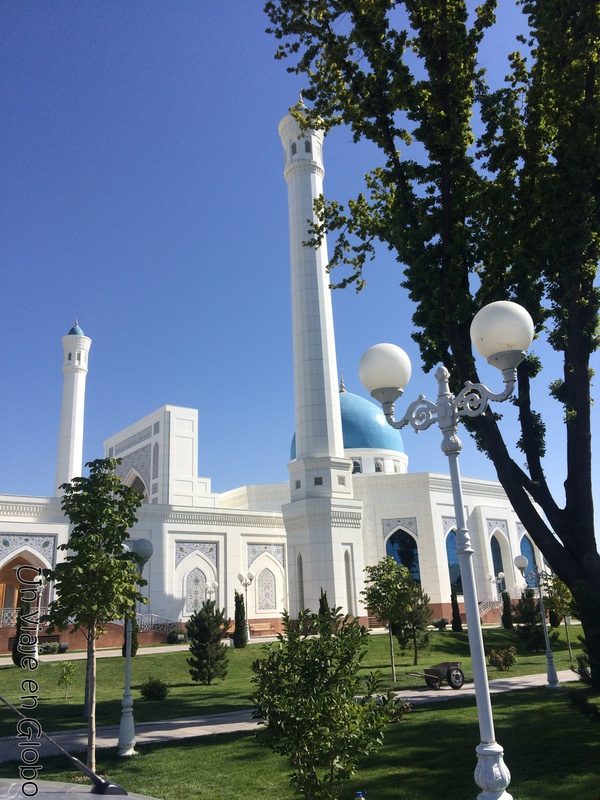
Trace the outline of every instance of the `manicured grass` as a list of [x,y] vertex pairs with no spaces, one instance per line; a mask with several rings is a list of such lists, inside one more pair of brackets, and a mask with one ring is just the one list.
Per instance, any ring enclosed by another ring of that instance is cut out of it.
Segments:
[[[187,651],[137,656],[132,661],[132,684],[134,688],[135,718],[139,722],[187,717],[251,707],[251,664],[260,654],[263,645],[253,644],[241,650],[229,649],[229,671],[226,679],[206,687],[191,680],[186,662]],[[39,684],[39,704],[36,715],[47,732],[85,725],[82,715],[85,660],[74,661],[76,671],[69,698],[65,700],[63,688],[58,686],[61,662],[43,661],[33,674],[10,666],[0,667],[0,692],[18,707],[20,681],[33,676]],[[368,652],[364,662],[365,671],[378,670],[382,673],[383,687],[399,690],[424,687],[423,679],[408,676],[406,672],[421,671],[423,667],[444,661],[461,660],[467,681],[472,680],[471,663],[466,632],[456,633],[448,631],[431,633],[431,648],[421,656],[418,667],[413,667],[411,654],[399,654],[396,644],[397,684],[392,684],[389,663],[388,635],[374,635],[370,637]],[[123,686],[123,658],[118,658],[98,659],[97,725],[118,724]],[[486,650],[515,644],[518,649],[518,661],[508,674],[489,668],[489,678],[544,672],[546,667],[544,653],[525,653],[514,632],[496,628],[483,629]],[[170,690],[167,700],[160,702],[142,701],[137,688],[148,675],[160,678],[169,684]],[[0,736],[15,734],[15,720],[13,714],[3,704],[0,708]],[[554,646],[556,669],[569,669],[568,652],[564,638]]]
[[[496,696],[494,700],[497,739],[505,748],[505,760],[512,774],[510,790],[516,800],[563,800],[567,797],[600,800],[600,728],[568,705],[566,690],[532,689]],[[245,800],[252,797],[264,800],[291,800],[296,796],[289,787],[287,762],[258,745],[253,734],[231,734],[201,738],[174,745],[157,745],[141,748],[138,756],[125,760],[101,750],[98,757],[98,770],[133,791],[151,795],[162,800]],[[383,748],[362,765],[345,792],[343,798],[352,798],[360,788],[373,800],[428,800],[443,796],[445,800],[465,800],[478,794],[472,775],[476,761],[474,751],[479,740],[474,702],[465,700],[418,707],[388,730]],[[44,759],[44,778],[57,780],[82,780],[60,759]],[[15,777],[14,765],[2,765],[0,777]],[[575,691],[589,691],[578,685]]]

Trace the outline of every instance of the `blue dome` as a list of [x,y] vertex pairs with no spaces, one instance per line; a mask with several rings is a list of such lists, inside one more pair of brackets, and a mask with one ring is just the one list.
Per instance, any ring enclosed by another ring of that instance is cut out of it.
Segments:
[[[387,422],[383,413],[379,407],[369,400],[354,394],[342,391],[340,397],[344,450],[370,449],[379,450],[389,450],[404,453],[403,439],[399,431],[391,427]],[[296,459],[296,440],[294,434],[290,451],[290,460]]]
[[78,323],[75,323],[68,332],[67,336],[68,335],[76,335],[80,336],[85,334],[83,331],[80,327]]

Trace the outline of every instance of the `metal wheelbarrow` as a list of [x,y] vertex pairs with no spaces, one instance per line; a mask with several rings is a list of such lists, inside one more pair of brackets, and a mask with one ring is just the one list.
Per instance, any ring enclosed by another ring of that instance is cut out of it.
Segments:
[[425,669],[422,673],[412,672],[406,673],[411,676],[424,678],[426,685],[430,688],[439,690],[444,679],[452,689],[457,690],[463,686],[464,682],[464,674],[461,668],[461,662],[443,662]]

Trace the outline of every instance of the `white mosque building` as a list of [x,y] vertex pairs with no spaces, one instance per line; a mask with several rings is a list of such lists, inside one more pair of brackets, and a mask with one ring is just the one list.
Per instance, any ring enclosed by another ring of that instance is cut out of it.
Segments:
[[[461,585],[455,541],[455,517],[448,475],[410,472],[401,434],[388,426],[378,406],[338,385],[331,297],[325,268],[328,261],[325,242],[317,250],[303,246],[314,199],[323,192],[322,132],[303,131],[289,114],[278,126],[284,151],[289,210],[295,398],[295,430],[287,483],[243,486],[221,493],[212,493],[210,479],[198,476],[198,411],[167,404],[105,440],[105,456],[119,457],[122,480],[138,488],[145,498],[131,537],[150,539],[154,553],[146,569],[148,605],[142,610],[157,620],[185,621],[208,595],[233,618],[235,590],[241,590],[240,576],[246,579],[248,615],[253,636],[279,630],[281,612],[287,608],[293,616],[306,607],[316,610],[322,588],[330,603],[359,618],[368,616],[361,599],[364,569],[390,554],[409,567],[431,599],[434,618],[451,615],[451,592],[455,590],[461,602]],[[498,482],[466,478],[462,480],[467,519],[475,552],[474,565],[481,614],[487,620],[498,614],[498,592],[504,588],[515,598],[522,592],[523,580],[513,564],[514,556],[523,552],[533,564],[542,560]],[[57,547],[68,540],[68,524],[61,511],[59,497],[0,496],[0,650],[6,649],[19,598],[14,567],[23,564],[49,568],[62,556]],[[91,341],[76,323],[63,338],[63,391],[55,486],[82,474],[85,391]],[[43,604],[51,600],[52,587],[46,587]]]

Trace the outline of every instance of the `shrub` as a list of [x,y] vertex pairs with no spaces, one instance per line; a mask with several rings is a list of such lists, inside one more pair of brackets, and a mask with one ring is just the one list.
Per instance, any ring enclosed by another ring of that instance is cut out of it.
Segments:
[[38,652],[40,655],[53,654],[58,653],[59,649],[59,643],[55,642],[47,642],[39,644],[38,648]]
[[61,663],[59,678],[57,683],[64,686],[64,698],[67,699],[69,689],[74,677],[75,669],[75,664],[69,660]]
[[493,649],[489,652],[488,658],[490,666],[497,668],[500,671],[508,671],[516,662],[516,649],[513,645],[507,648],[495,650]]
[[140,687],[140,693],[145,700],[156,701],[161,701],[165,699],[168,693],[169,689],[168,685],[163,681],[161,679],[150,676],[148,676]]
[[[139,624],[137,618],[137,614],[134,614],[131,618],[132,625],[131,630],[131,657],[136,656],[139,644]],[[124,626],[124,632],[122,648],[122,656],[125,657],[126,653],[127,617]]]
[[501,596],[503,607],[501,618],[501,624],[504,629],[514,629],[513,616],[513,612],[511,600],[509,593],[507,591],[503,591]]
[[437,628],[440,632],[441,631],[445,630],[448,624],[448,620],[446,618],[442,618],[438,620],[437,620],[432,623],[433,627]]
[[259,735],[259,740],[281,755],[286,756],[292,769],[291,780],[302,796],[311,800],[338,800],[346,782],[356,770],[360,761],[382,744],[384,730],[388,722],[398,720],[408,708],[402,700],[396,701],[392,694],[377,696],[377,675],[361,676],[361,663],[366,651],[368,632],[354,618],[340,616],[339,609],[331,609],[329,619],[322,613],[300,612],[299,623],[293,625],[287,613],[283,614],[283,634],[278,635],[278,641],[264,648],[264,655],[253,663],[255,715],[263,721],[264,728]]
[[187,636],[184,630],[180,628],[174,628],[169,631],[167,635],[166,640],[168,644],[175,644],[187,641]]
[[462,632],[462,623],[458,601],[457,595],[454,589],[451,593],[452,617],[451,627],[453,632]]
[[235,591],[234,600],[235,598],[235,623],[233,637],[233,644],[235,648],[243,648],[248,644],[247,624],[245,606],[243,594]]
[[190,646],[190,656],[187,660],[192,680],[209,685],[215,677],[225,678],[227,672],[228,652],[222,641],[226,634],[231,620],[225,618],[225,609],[216,609],[214,600],[206,599],[202,605],[191,617],[187,624],[187,629]]

